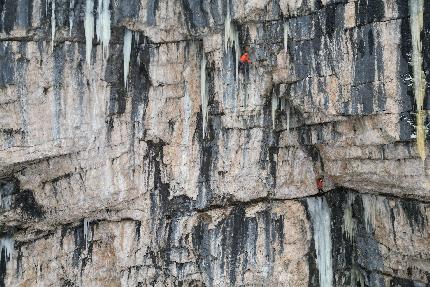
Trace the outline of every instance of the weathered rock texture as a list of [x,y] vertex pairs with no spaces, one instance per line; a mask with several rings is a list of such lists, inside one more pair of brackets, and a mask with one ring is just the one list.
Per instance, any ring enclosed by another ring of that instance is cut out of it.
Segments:
[[[424,94],[424,106],[430,104],[426,82],[430,82],[430,0],[119,0],[0,0],[0,286],[393,286],[430,286],[430,160],[425,158],[430,148],[417,146],[429,137],[426,118],[418,93]],[[237,55],[248,45],[253,62],[248,73],[237,72]],[[317,176],[325,176],[324,193],[318,191],[315,182]],[[124,66],[130,71],[124,83]]]

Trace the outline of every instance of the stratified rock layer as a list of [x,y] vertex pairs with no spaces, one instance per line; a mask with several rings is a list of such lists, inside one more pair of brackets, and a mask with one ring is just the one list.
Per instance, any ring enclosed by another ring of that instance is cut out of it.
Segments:
[[[430,286],[430,162],[428,158],[429,118],[425,108],[430,106],[427,84],[430,80],[430,0],[310,0],[208,1],[186,0],[5,0],[0,2],[0,286],[381,286]],[[248,45],[252,62],[248,74],[238,69],[237,58]],[[318,191],[315,179],[324,176],[324,191]]]

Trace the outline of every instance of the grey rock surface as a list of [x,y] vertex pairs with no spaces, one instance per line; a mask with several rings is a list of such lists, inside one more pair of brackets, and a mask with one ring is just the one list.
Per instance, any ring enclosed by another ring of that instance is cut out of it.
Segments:
[[[0,286],[420,286],[430,286],[430,207],[429,112],[424,109],[430,105],[430,0],[8,0],[0,1]],[[238,69],[237,59],[248,46],[252,62],[248,74]],[[324,177],[324,189],[317,189],[316,178]]]

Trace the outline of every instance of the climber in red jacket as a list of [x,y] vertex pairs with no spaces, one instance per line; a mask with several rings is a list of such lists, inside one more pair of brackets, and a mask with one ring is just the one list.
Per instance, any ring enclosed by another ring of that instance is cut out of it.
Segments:
[[322,177],[318,177],[316,180],[316,182],[317,188],[319,192],[323,192],[324,185],[324,181]]
[[249,57],[249,53],[247,52],[245,52],[240,58],[240,62],[244,64],[244,63],[251,64],[251,61]]
[[239,60],[239,70],[243,71],[243,72],[245,76],[249,75],[249,65],[252,63],[249,56],[249,47],[246,46],[242,55]]

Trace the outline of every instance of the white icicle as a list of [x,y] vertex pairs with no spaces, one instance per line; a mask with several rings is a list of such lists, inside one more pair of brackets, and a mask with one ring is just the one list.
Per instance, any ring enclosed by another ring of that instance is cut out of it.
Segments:
[[56,25],[55,8],[55,1],[57,0],[52,0],[51,5],[51,50],[52,52],[54,48],[54,44],[56,29]]
[[235,62],[236,74],[236,79],[238,79],[239,67],[239,60],[241,52],[240,50],[239,39],[239,34],[235,27],[234,26],[235,32],[234,30],[235,48],[235,56],[236,64]]
[[124,87],[127,88],[129,71],[130,61],[132,42],[132,38],[133,34],[130,30],[126,29],[125,31],[124,38],[123,51],[124,71]]
[[332,260],[332,252],[331,229],[330,210],[326,201],[325,198],[308,198],[307,202],[309,209],[309,211],[312,221],[316,253],[317,257],[317,266],[319,270],[319,281],[321,287],[331,287],[333,279]]
[[381,214],[385,207],[385,203],[384,200],[379,197],[373,195],[369,195],[363,194],[362,199],[364,218],[366,230],[371,233],[376,224],[376,218]]
[[99,0],[98,4],[97,15],[96,31],[98,42],[99,40],[102,46],[103,59],[107,59],[109,55],[109,44],[111,36],[111,18],[110,20],[111,14],[109,8],[110,0]]
[[353,241],[355,236],[356,230],[356,222],[354,218],[353,217],[353,211],[352,206],[354,202],[355,198],[355,197],[352,193],[348,193],[347,197],[347,201],[346,205],[344,209],[343,222],[342,228],[343,232],[349,240]]
[[70,2],[69,9],[70,16],[69,17],[69,36],[73,35],[72,34],[72,32],[74,21],[74,8],[75,0],[71,0]]
[[202,57],[201,64],[201,77],[200,81],[201,89],[201,96],[202,116],[202,121],[203,137],[205,137],[206,133],[206,129],[208,114],[208,100],[206,84],[206,62],[207,64],[206,58],[204,52]]
[[271,109],[272,121],[273,129],[275,129],[276,119],[276,111],[278,107],[278,96],[274,93],[273,92],[272,98]]
[[133,36],[135,40],[135,45],[137,46],[139,45],[140,33],[137,31],[136,30],[133,34]]
[[224,40],[225,52],[226,52],[229,46],[230,35],[231,29],[231,23],[229,1],[227,1],[227,12],[225,20],[224,29],[225,27],[224,36]]
[[94,5],[94,0],[86,0],[85,16],[84,25],[85,30],[86,46],[86,61],[89,66],[91,63],[91,55],[93,43],[94,31],[94,17],[93,13]]
[[372,231],[374,225],[375,225],[377,210],[376,201],[376,197],[371,195],[362,195],[362,200],[364,212],[365,226],[367,231],[370,232]]
[[2,237],[4,238],[0,238],[0,254],[4,250],[7,260],[5,261],[9,261],[8,257],[9,258],[13,255],[14,249],[14,240],[9,237]]
[[88,235],[89,223],[88,219],[85,218],[83,223],[84,231],[84,237],[85,245],[85,249],[87,249],[88,245],[89,238]]
[[285,105],[286,101],[284,97],[280,98],[280,110],[283,111],[285,110]]
[[239,34],[234,24],[231,23],[230,7],[229,2],[228,0],[227,3],[227,13],[225,18],[224,37],[224,43],[225,51],[226,53],[229,47],[234,47],[235,49],[235,54],[236,74],[236,80],[238,77],[238,69],[240,53],[239,36]]
[[288,51],[288,41],[289,27],[287,23],[284,23],[284,50],[286,54]]

